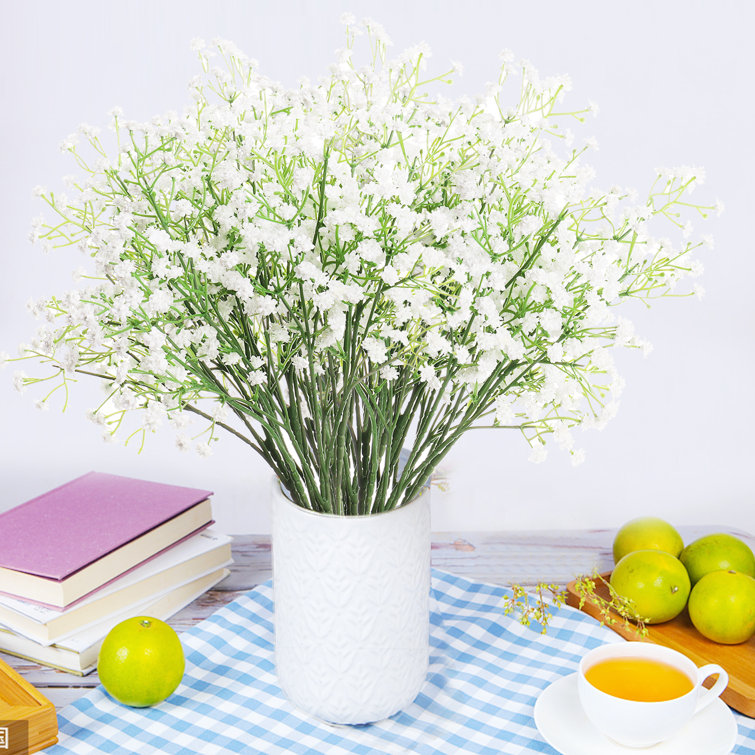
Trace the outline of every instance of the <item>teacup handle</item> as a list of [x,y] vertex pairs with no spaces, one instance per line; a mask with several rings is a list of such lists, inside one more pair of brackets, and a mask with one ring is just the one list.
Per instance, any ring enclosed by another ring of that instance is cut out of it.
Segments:
[[[719,697],[726,687],[728,683],[728,674],[722,667],[716,664],[708,664],[697,669],[697,686],[701,688],[699,697],[695,713],[699,712]],[[702,688],[702,684],[705,679],[714,674],[718,674],[718,678],[714,685],[709,689]]]

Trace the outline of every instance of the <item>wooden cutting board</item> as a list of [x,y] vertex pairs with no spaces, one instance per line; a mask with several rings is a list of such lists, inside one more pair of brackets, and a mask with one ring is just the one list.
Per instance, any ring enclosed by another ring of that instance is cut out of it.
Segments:
[[[709,663],[717,663],[729,673],[729,683],[721,697],[731,707],[749,717],[755,718],[755,637],[740,645],[724,645],[713,642],[705,638],[694,628],[685,609],[677,618],[665,623],[647,626],[647,636],[643,638],[632,626],[624,627],[622,618],[613,613],[618,623],[608,626],[625,639],[633,641],[648,641],[674,649],[684,654],[699,666]],[[580,598],[575,589],[576,580],[567,584],[567,604],[579,609]],[[601,621],[600,609],[594,602],[586,601],[581,610]],[[596,594],[605,599],[610,599],[608,587],[596,579]],[[611,573],[601,575],[607,582]]]
[[5,755],[25,755],[36,752],[57,742],[58,727],[55,706],[35,688],[4,662],[0,660],[0,740],[0,751]]

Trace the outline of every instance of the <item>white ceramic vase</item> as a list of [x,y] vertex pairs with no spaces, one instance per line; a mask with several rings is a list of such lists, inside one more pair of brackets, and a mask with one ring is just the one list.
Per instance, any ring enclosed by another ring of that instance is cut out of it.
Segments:
[[430,527],[429,489],[409,504],[389,512],[363,516],[337,516],[312,512],[293,504],[274,483],[272,540],[276,671],[281,688],[292,703],[316,717],[333,723],[358,724],[379,721],[396,713],[414,701],[426,677],[429,659]]

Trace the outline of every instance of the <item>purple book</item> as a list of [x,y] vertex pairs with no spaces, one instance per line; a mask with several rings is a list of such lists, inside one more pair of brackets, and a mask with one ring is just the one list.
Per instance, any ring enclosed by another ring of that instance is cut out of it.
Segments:
[[[141,561],[209,523],[211,515],[207,491],[94,472],[83,476],[0,514],[0,590],[54,605],[66,604],[75,597],[71,593],[62,601],[34,593],[34,582],[78,583],[83,581],[85,567],[90,566],[88,584],[100,563],[124,570],[132,567],[134,557]],[[13,573],[23,581],[14,584]],[[124,553],[128,559],[127,567],[121,557]]]

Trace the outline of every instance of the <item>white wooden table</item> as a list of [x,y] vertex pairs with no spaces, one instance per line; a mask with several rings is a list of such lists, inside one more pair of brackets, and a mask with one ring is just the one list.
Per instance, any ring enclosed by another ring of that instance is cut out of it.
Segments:
[[[506,585],[517,583],[529,588],[541,582],[564,585],[578,574],[589,574],[596,568],[600,571],[610,570],[613,564],[611,552],[613,530],[551,530],[547,531],[516,531],[505,533],[462,532],[458,533],[438,533],[433,536],[432,563],[435,567],[476,580]],[[234,563],[228,578],[172,618],[169,622],[179,633],[197,623],[244,592],[271,577],[271,557],[269,536],[241,535],[234,537],[233,550]],[[80,677],[38,665],[0,653],[0,657],[16,669],[59,708],[71,702],[99,684],[96,672]],[[755,539],[741,532],[715,526],[679,528],[686,543],[709,532],[729,531],[745,539],[755,548]]]

